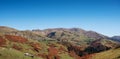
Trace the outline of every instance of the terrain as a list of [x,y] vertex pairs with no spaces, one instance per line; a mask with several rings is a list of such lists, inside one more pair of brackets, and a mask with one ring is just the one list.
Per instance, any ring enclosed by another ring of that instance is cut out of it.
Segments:
[[120,36],[114,36],[110,38],[112,39],[112,40],[120,42]]
[[25,30],[23,31],[8,27],[4,26],[0,26],[0,59],[120,59],[120,41],[117,40],[120,40],[114,37],[114,40],[112,36],[112,38],[101,34],[93,31],[88,31],[78,28],[60,28],[48,29],[42,30],[38,29],[30,30]]

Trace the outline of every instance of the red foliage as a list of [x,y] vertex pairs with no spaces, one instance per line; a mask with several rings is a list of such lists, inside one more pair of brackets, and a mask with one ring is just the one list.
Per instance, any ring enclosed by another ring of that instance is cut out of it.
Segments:
[[54,47],[50,47],[48,50],[50,55],[53,55],[54,56],[58,54],[58,50]]
[[77,55],[74,51],[70,51],[69,55],[72,57],[74,57],[76,59],[81,59],[81,57]]
[[55,57],[54,55],[54,59],[60,59],[60,56],[56,55]]
[[72,57],[74,57],[76,59],[93,59],[91,58],[95,55],[93,54],[87,54],[81,57],[77,55],[74,51],[70,51],[69,55]]
[[14,44],[12,48],[16,49],[17,50],[22,50],[22,47],[18,46]]
[[55,47],[51,46],[48,50],[48,54],[47,59],[60,59],[60,57],[58,55],[58,51]]
[[9,35],[5,35],[6,38],[10,41],[22,43],[24,43],[28,41],[27,39],[19,36]]
[[95,55],[93,54],[89,54],[84,56],[80,57],[83,59],[93,59],[91,58]]
[[85,55],[84,49],[83,51],[82,48],[83,47],[77,46],[72,45],[67,47],[69,52],[72,51],[73,51],[77,54],[76,55],[82,56]]
[[35,51],[39,52],[40,49],[41,51],[41,47],[39,43],[32,43],[34,42],[30,43],[30,44],[34,49]]
[[6,44],[6,40],[2,38],[4,37],[0,36],[0,46],[4,46]]
[[38,54],[36,55],[45,59],[47,58],[47,55],[45,54]]

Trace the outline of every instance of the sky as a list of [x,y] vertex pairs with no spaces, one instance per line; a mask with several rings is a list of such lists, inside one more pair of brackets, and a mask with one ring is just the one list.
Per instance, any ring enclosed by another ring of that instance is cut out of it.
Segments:
[[120,0],[0,0],[0,26],[6,26],[14,28],[21,30],[26,30],[39,29],[56,28],[82,28],[82,29],[95,31],[102,34],[109,36],[120,35]]

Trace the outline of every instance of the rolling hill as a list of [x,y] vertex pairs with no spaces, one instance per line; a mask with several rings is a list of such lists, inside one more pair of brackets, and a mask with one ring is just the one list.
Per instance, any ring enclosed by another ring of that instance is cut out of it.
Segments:
[[[41,30],[37,29],[31,30],[27,30],[23,31],[8,27],[2,26],[0,26],[0,59],[10,59],[8,58],[15,59],[32,59],[30,58],[37,59],[102,59],[97,57],[104,56],[101,58],[106,59],[106,58],[113,59],[119,59],[120,54],[116,52],[120,52],[120,43],[116,41],[112,40],[111,39],[110,37],[103,35],[93,31],[88,31],[78,28],[59,28],[49,29]],[[113,57],[108,57],[111,55],[113,55]],[[12,53],[13,52],[15,53]]]

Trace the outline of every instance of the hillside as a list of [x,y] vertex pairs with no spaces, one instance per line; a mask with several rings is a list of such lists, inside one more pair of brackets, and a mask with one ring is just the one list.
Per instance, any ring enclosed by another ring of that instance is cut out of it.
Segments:
[[[120,52],[120,43],[110,39],[110,38],[106,36],[93,31],[88,31],[78,28],[69,28],[71,29],[63,28],[56,28],[52,29],[38,30],[40,29],[34,30],[36,29],[32,30],[22,31],[11,28],[10,27],[0,26],[0,59],[10,59],[8,58],[15,59],[32,59],[30,58],[37,59],[102,59],[100,58],[96,58],[103,55],[104,57],[101,58],[105,59],[107,58],[112,59],[119,58],[120,54],[115,52]],[[108,57],[112,54],[114,54],[113,57]],[[113,51],[114,53],[110,52]],[[13,53],[14,51],[14,55]],[[104,56],[105,55],[107,56]]]
[[[3,59],[10,59],[8,58],[15,59],[32,59],[30,58],[37,59],[50,59],[57,58],[64,59],[64,57],[69,58],[73,59],[71,58],[67,52],[66,48],[62,45],[57,43],[58,42],[54,42],[50,41],[52,42],[48,41],[50,42],[45,41],[39,42],[41,41],[33,40],[29,40],[25,38],[19,36],[9,35],[4,35],[0,36],[0,59],[2,58]],[[29,53],[28,54],[26,57],[25,53]],[[32,54],[33,57],[31,57]],[[30,54],[30,57],[29,55]]]
[[114,49],[107,51],[106,51],[99,53],[94,54],[94,57],[90,58],[93,59],[120,59],[120,55],[119,51],[120,53],[120,48],[116,49]]
[[110,38],[112,39],[112,40],[120,42],[120,36],[114,36]]
[[17,30],[16,29],[4,26],[0,26],[0,33],[9,32],[19,31]]

